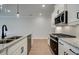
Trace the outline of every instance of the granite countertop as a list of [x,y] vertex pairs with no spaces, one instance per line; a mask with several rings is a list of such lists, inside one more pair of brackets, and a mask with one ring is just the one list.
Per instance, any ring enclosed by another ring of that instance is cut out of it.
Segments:
[[53,33],[50,35],[57,37],[68,44],[74,47],[79,49],[79,38],[76,38],[76,36],[67,34],[59,33]]
[[[0,45],[0,53],[5,49],[10,47],[17,43],[28,36],[29,35],[31,34],[26,34],[20,38],[13,41],[9,43],[1,44]],[[13,36],[9,36],[7,37],[11,37]],[[0,39],[1,41],[1,37]],[[18,35],[17,34],[17,36],[18,36]],[[5,37],[5,39],[6,39],[6,38]]]
[[65,42],[74,47],[79,49],[79,39],[77,38],[60,38],[61,40]]

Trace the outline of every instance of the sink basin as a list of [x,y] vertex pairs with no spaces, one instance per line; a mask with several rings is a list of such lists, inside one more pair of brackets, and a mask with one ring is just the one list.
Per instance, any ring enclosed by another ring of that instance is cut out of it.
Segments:
[[22,37],[23,36],[14,36],[7,38],[8,39],[18,39]]
[[0,44],[3,44],[12,42],[14,40],[0,40]]
[[14,36],[4,39],[0,40],[0,44],[10,43],[11,42],[22,37],[23,36]]

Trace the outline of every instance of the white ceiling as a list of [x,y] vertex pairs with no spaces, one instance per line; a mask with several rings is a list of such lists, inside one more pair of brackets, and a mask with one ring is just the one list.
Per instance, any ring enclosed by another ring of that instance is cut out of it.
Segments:
[[[46,8],[45,6],[43,9],[42,4],[19,4],[20,17],[21,16],[27,16],[25,17],[30,16],[35,16],[33,17],[39,16],[39,12],[40,13],[44,14],[42,16],[48,17],[51,16],[52,12],[53,14],[54,8],[54,4],[46,4]],[[17,11],[17,5],[15,4],[9,4],[7,5],[6,3],[5,5],[1,5],[3,6],[2,11],[0,8],[0,16],[15,16]],[[6,10],[10,10],[12,12],[8,12],[6,11],[5,13],[5,7],[6,9]]]

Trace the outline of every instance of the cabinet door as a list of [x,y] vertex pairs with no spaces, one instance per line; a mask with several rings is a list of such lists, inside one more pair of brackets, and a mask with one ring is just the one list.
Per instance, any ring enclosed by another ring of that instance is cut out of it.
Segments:
[[79,55],[79,49],[74,47],[74,46],[71,45],[65,42],[63,42],[59,40],[59,55]]
[[[26,38],[22,41],[25,43],[22,44],[21,51],[22,53],[20,54],[25,55],[27,55],[27,38]],[[23,49],[23,53],[22,51]],[[23,48],[22,49],[22,47],[23,47]]]
[[64,11],[65,7],[64,8],[64,4],[57,4],[57,8],[56,6],[57,10],[57,11],[59,14]]
[[11,55],[16,55],[27,54],[27,44],[26,46],[27,42],[27,38],[24,38],[24,39],[16,43],[12,46],[8,48],[8,54]]
[[60,40],[59,41],[58,45],[59,51],[59,53],[57,54],[62,55],[67,55],[68,53],[67,54],[68,46],[65,42],[64,42]]
[[68,55],[79,55],[79,49],[69,45],[69,48],[67,52],[68,52]]
[[66,50],[64,46],[64,44],[60,43],[59,44],[58,48],[59,46],[59,55],[64,55],[64,53]]
[[25,48],[22,43],[15,51],[12,51],[11,55],[22,55],[25,51],[24,47]]
[[16,44],[15,42],[12,46],[8,47],[8,55],[12,55],[15,51],[16,53],[16,51],[19,47],[20,45],[18,41]]
[[5,48],[0,54],[1,55],[6,55],[7,53]]

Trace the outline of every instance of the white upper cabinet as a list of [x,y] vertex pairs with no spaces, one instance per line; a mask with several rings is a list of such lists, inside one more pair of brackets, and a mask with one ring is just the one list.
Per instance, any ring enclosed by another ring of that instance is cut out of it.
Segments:
[[[77,14],[79,11],[79,4],[56,4],[54,7],[54,12],[52,14],[52,19],[51,23],[52,27],[55,26],[55,17],[58,17],[56,16],[66,10],[68,11],[68,16],[67,14],[68,18],[67,17],[68,21],[69,26],[70,25],[74,25],[79,24],[79,19],[77,18]],[[79,16],[78,15],[78,17],[79,17]]]
[[69,25],[75,25],[79,23],[79,19],[77,17],[77,12],[79,12],[79,4],[67,4],[68,16],[68,21]]
[[63,7],[66,5],[62,4],[57,4],[55,7],[57,15],[58,14],[59,14],[64,11],[65,8]]

